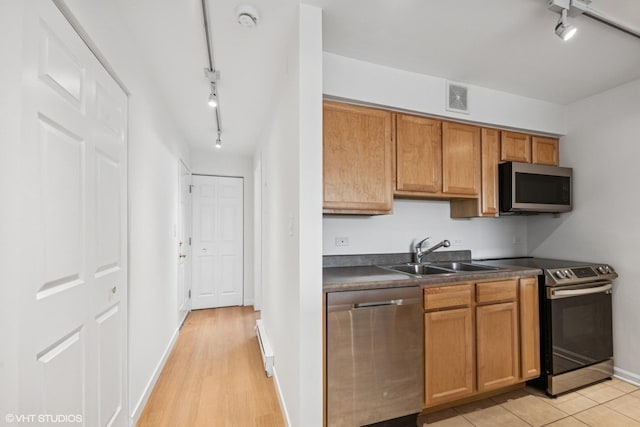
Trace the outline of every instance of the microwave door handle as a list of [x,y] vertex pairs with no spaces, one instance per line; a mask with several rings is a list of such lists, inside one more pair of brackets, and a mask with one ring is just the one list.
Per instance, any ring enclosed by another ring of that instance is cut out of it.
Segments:
[[609,283],[604,285],[595,287],[580,289],[551,289],[549,293],[549,298],[552,299],[565,298],[570,297],[601,293],[611,293],[612,288],[612,284]]

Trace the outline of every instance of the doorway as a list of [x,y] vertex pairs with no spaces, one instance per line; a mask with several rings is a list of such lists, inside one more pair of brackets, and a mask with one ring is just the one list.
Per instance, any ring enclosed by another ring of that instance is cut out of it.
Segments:
[[191,193],[192,189],[191,182],[191,173],[181,160],[179,163],[180,170],[179,180],[180,188],[179,192],[180,204],[179,206],[178,239],[178,320],[180,325],[183,323],[191,307],[191,247],[192,243],[191,232],[191,223],[192,219],[191,210]]
[[192,243],[193,262],[192,269],[192,309],[199,309],[243,305],[243,251],[244,247],[243,224],[244,211],[243,198],[243,178],[200,175],[193,175],[192,184],[192,204],[193,208],[192,225],[193,236]]

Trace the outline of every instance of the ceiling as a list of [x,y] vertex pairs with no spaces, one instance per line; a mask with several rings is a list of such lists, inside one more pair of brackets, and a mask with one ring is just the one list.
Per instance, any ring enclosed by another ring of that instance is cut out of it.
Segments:
[[[584,16],[571,20],[580,30],[572,40],[563,43],[553,32],[559,15],[548,10],[545,0],[303,0],[323,9],[323,42],[325,51],[409,71],[422,73],[560,104],[567,104],[636,79],[640,78],[640,40]],[[296,21],[298,0],[207,0],[212,33],[216,68],[222,73],[218,87],[222,125],[223,153],[252,154],[265,129],[274,104],[276,83],[285,66],[285,49]],[[207,60],[200,0],[116,0],[150,70],[150,74],[182,132],[193,148],[212,150],[216,135],[215,115],[206,104],[209,87],[204,75]],[[637,0],[593,0],[591,6],[640,29],[640,5]],[[250,30],[236,23],[236,8],[242,4],[252,4],[260,13],[260,25]]]

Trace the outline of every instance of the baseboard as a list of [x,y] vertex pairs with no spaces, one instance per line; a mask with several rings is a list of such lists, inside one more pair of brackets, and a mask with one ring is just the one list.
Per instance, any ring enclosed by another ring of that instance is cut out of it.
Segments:
[[245,298],[244,301],[243,305],[246,306],[253,306],[254,304],[254,299],[252,298]]
[[279,383],[277,371],[276,367],[274,365],[273,370],[273,378],[280,405],[281,410],[285,421],[285,425],[288,427],[292,426],[292,424],[285,404],[281,388]]
[[185,321],[189,314],[190,314],[191,310],[190,309],[186,311],[184,315],[180,320],[179,318],[179,324],[178,331],[181,330],[182,326],[183,326]]
[[142,412],[146,404],[164,366],[177,340],[179,329],[178,327],[173,334],[159,362],[154,370],[153,374],[146,386],[143,393],[130,416],[130,427],[135,426],[138,422]]
[[620,368],[614,367],[614,376],[620,379],[624,380],[637,386],[640,386],[640,375],[637,374],[629,371],[624,370]]

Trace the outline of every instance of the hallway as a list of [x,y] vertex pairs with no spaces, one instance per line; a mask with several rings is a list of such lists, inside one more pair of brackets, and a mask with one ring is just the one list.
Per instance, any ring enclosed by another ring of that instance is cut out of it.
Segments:
[[165,427],[182,426],[186,427],[207,426],[262,426],[266,427],[285,426],[283,420],[273,380],[265,376],[254,329],[255,321],[260,315],[250,307],[230,307],[224,308],[192,311],[187,318],[174,347],[141,416],[138,427]]

